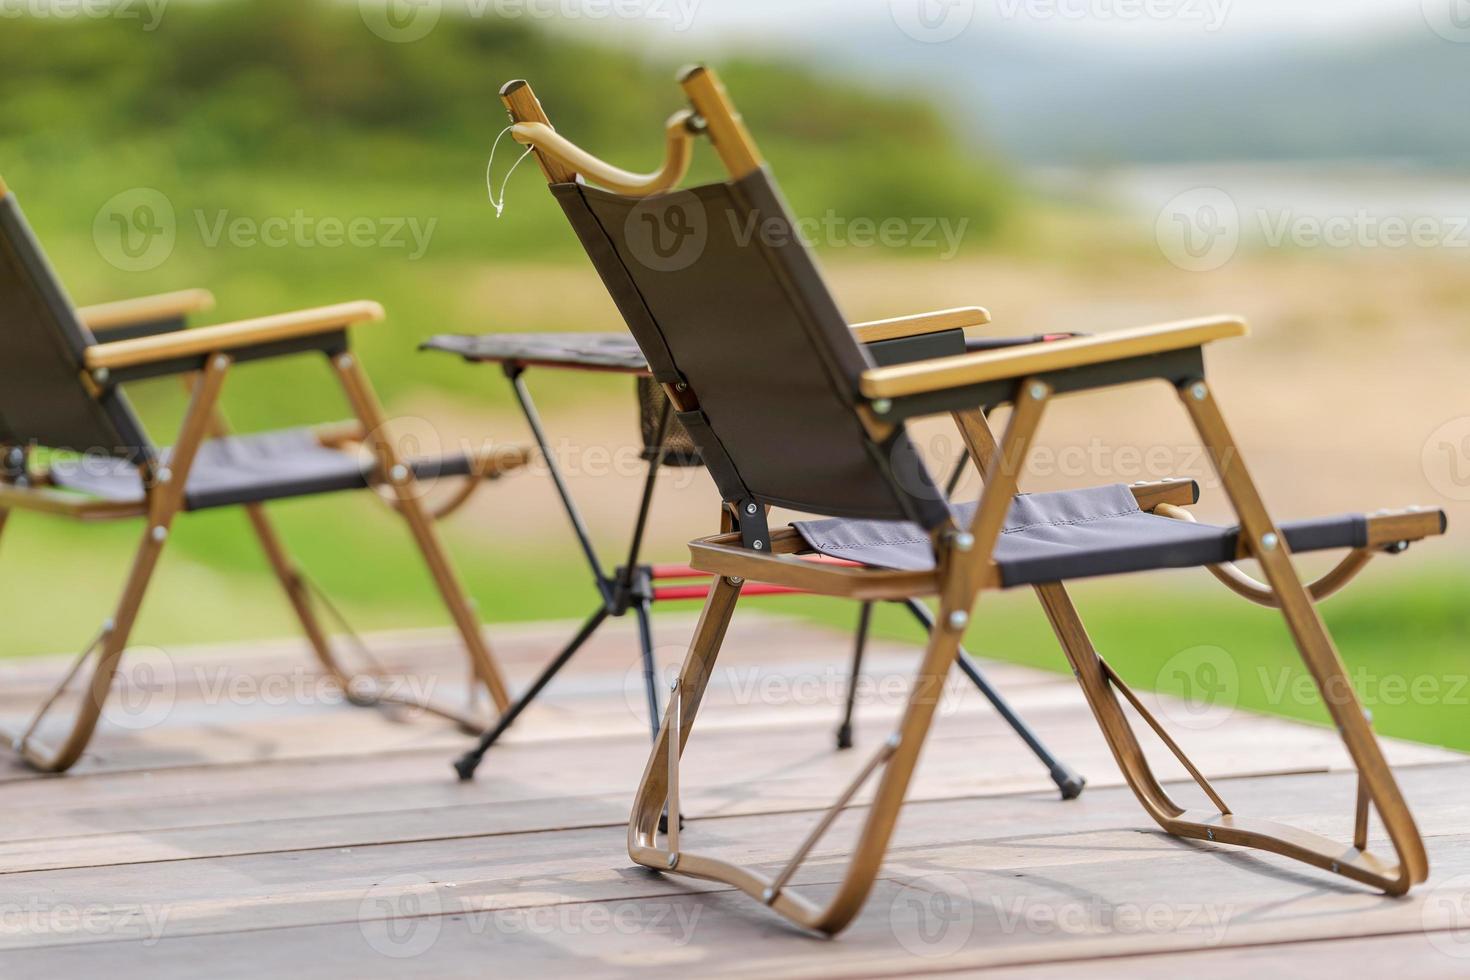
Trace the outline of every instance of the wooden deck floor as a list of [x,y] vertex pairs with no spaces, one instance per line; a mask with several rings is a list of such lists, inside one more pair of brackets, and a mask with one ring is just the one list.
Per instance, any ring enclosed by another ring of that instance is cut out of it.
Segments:
[[[1407,899],[1390,900],[1283,860],[1166,838],[1147,819],[1117,775],[1072,679],[996,664],[989,672],[1055,749],[1091,780],[1080,801],[1060,803],[1044,773],[973,690],[952,684],[880,883],[856,925],[834,942],[807,937],[724,888],[659,877],[629,865],[623,823],[648,744],[630,631],[611,625],[489,757],[476,783],[456,784],[448,763],[467,741],[440,722],[342,706],[317,680],[300,643],[144,653],[127,699],[73,775],[43,779],[0,761],[0,977],[404,977],[741,975],[834,977],[981,971],[1031,978],[1094,973],[1154,976],[1467,976],[1470,958],[1470,761],[1438,749],[1393,742],[1388,749],[1428,841],[1434,877]],[[847,653],[842,634],[742,612],[686,760],[684,802],[689,846],[776,868],[892,725],[915,650],[882,643],[872,652],[856,751],[835,753],[832,741]],[[1311,727],[1239,713],[1181,738],[1233,806],[1348,837],[1354,784],[1334,736]],[[443,633],[373,637],[379,654],[446,698],[463,696],[463,681]],[[514,682],[521,685],[571,629],[566,623],[492,632]],[[0,670],[0,719],[13,731],[61,662],[23,661]],[[855,821],[844,817],[798,876],[814,895],[831,889]],[[660,656],[676,664],[693,619],[659,619]]]

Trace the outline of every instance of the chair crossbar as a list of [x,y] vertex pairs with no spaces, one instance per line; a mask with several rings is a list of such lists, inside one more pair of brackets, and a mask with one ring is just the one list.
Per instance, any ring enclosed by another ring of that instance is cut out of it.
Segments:
[[843,792],[825,812],[766,891],[765,901],[768,905],[775,900],[818,842],[850,803],[860,788],[865,785],[875,772],[892,758],[900,743],[900,736],[895,732],[869,759]]
[[1099,656],[1099,662],[1110,684],[1119,691],[1145,721],[1210,799],[1222,815],[1229,815],[1232,811],[1219,795],[1209,781],[1198,769],[1179,745],[1110,664]]

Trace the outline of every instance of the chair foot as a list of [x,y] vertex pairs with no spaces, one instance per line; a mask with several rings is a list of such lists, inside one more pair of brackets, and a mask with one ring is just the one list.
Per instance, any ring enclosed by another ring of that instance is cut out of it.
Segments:
[[608,615],[606,607],[599,607],[584,625],[577,635],[555,658],[517,701],[510,705],[495,723],[493,728],[475,730],[472,734],[480,735],[477,746],[452,763],[462,782],[471,780],[483,757],[505,731],[512,725],[519,715],[539,694],[597,629]]
[[844,750],[852,748],[854,744],[852,725],[844,723],[838,728],[836,736],[836,748],[839,750]]
[[1051,770],[1051,777],[1057,785],[1061,793],[1062,800],[1072,800],[1080,797],[1086,785],[1086,778],[1064,767]]
[[483,758],[481,754],[474,752],[470,752],[455,760],[452,765],[458,775],[459,782],[468,782],[473,780],[476,771]]
[[[658,827],[660,834],[668,834],[668,815],[666,810],[660,815]],[[684,815],[680,813],[678,826],[681,832],[685,829],[686,823]]]

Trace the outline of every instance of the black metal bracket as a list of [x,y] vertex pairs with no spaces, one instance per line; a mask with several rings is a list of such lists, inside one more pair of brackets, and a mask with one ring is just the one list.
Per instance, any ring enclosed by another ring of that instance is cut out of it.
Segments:
[[770,534],[765,507],[753,498],[747,497],[731,504],[744,546],[753,550],[762,551],[770,550]]
[[637,604],[643,602],[652,602],[654,598],[652,571],[651,566],[643,564],[632,566],[618,566],[610,583],[611,591],[607,604],[607,611],[610,616],[617,617],[624,615]]

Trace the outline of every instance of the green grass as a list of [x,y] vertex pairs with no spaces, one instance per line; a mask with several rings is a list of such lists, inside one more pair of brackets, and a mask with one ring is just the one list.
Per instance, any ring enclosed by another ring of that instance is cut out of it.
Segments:
[[[0,616],[7,624],[4,656],[79,649],[111,611],[142,529],[138,522],[87,526],[30,514],[14,515],[0,544]],[[294,635],[297,628],[241,512],[233,509],[194,514],[176,524],[147,601],[134,640],[148,645],[182,645]],[[370,630],[447,625],[447,616],[401,520],[365,494],[274,505],[270,513],[288,546],[313,581],[338,603],[356,628]],[[455,534],[453,527],[443,537],[486,621],[534,620],[582,615],[586,573],[578,574],[571,540],[512,556],[494,546],[490,536]]]

